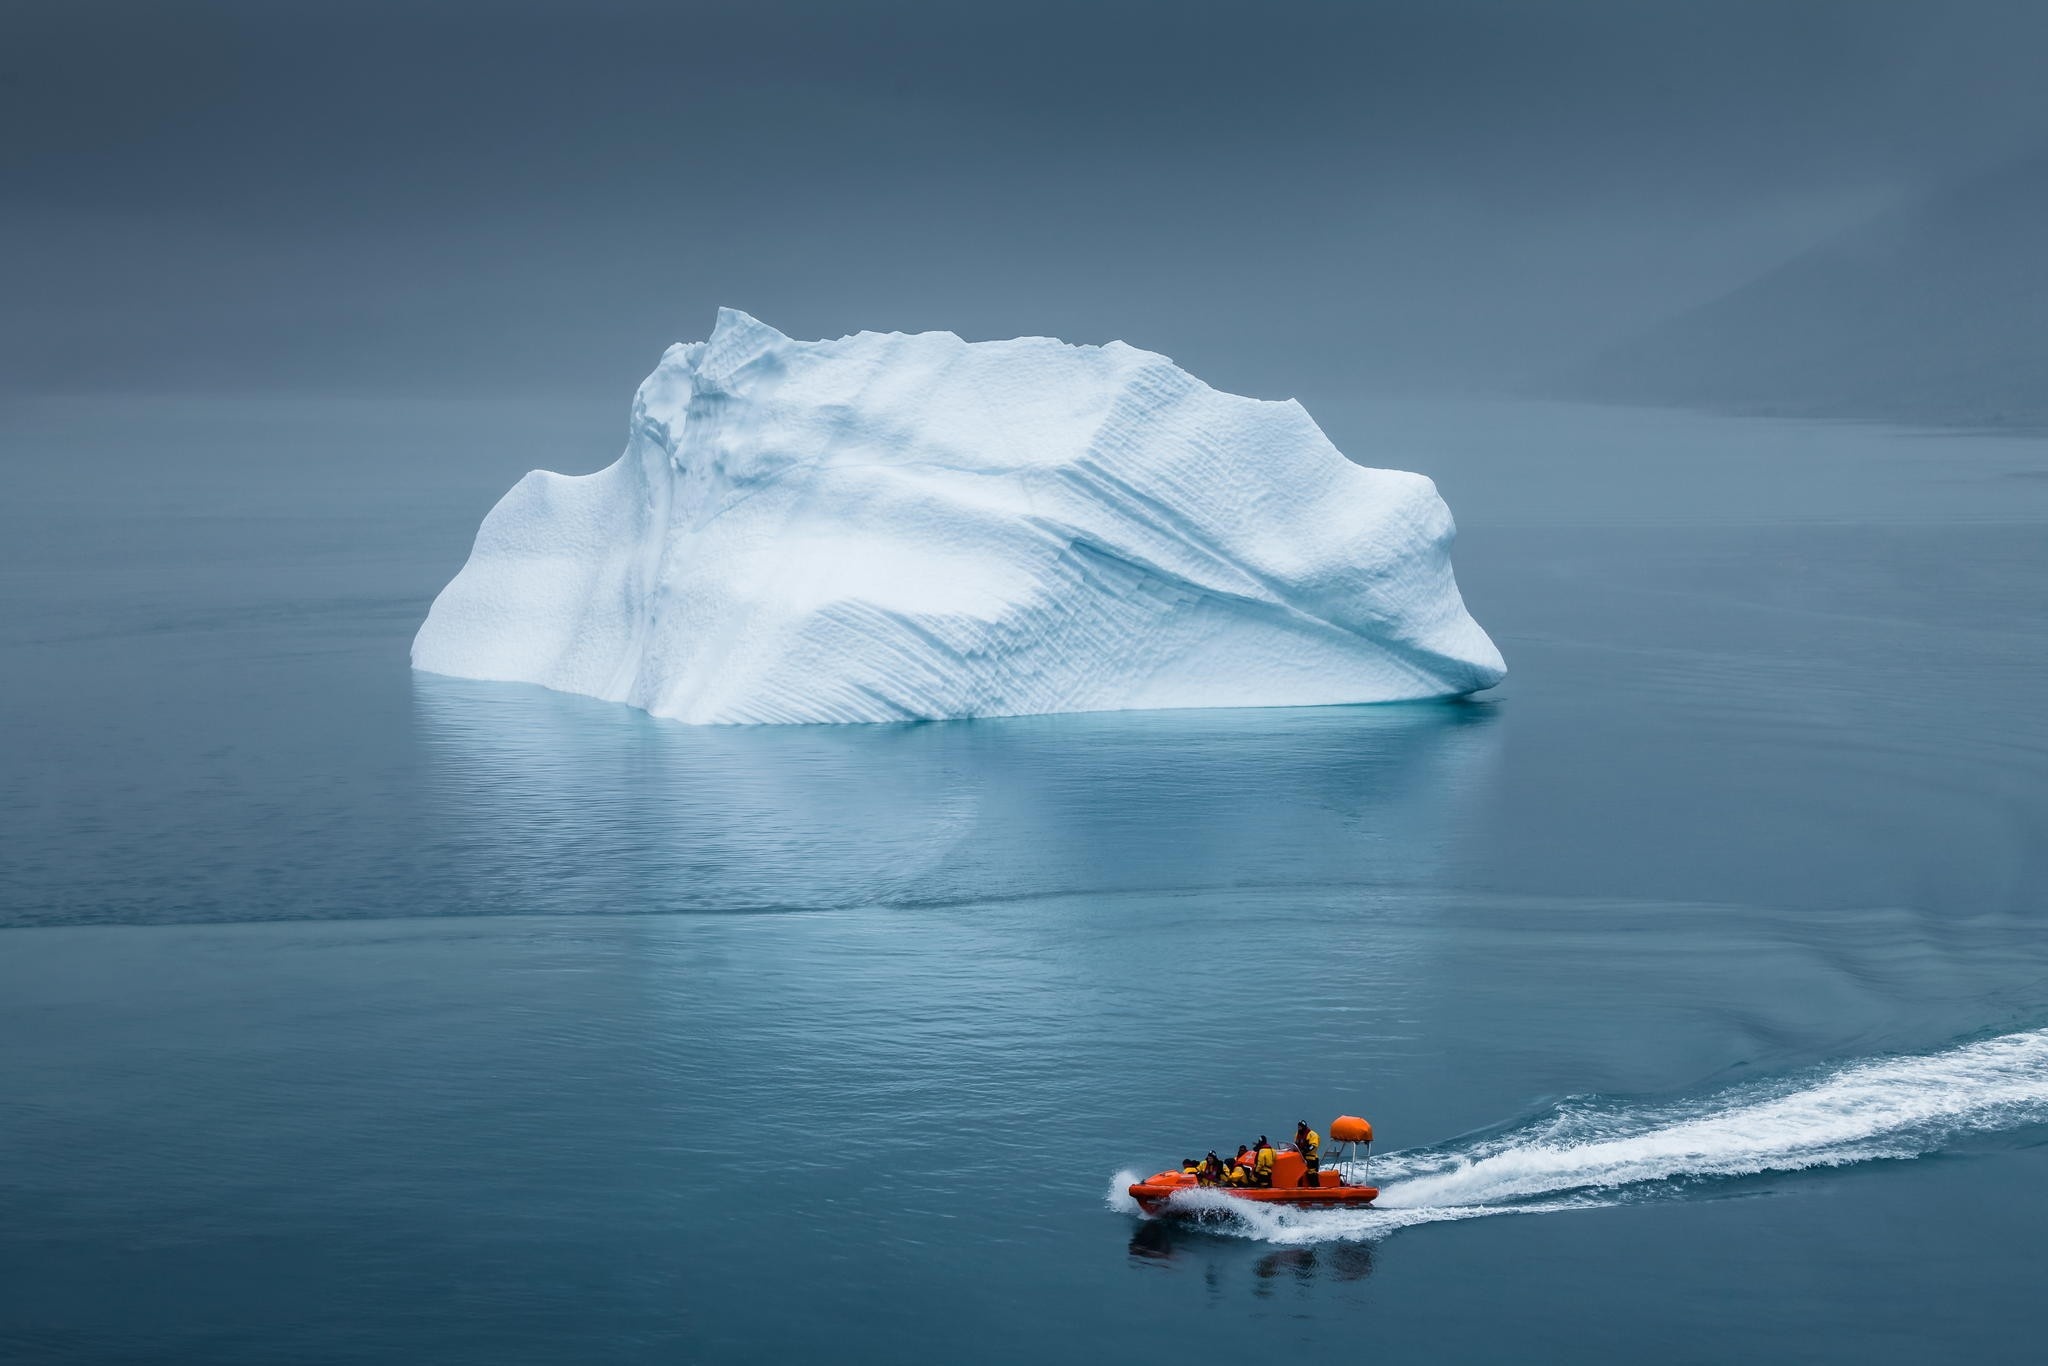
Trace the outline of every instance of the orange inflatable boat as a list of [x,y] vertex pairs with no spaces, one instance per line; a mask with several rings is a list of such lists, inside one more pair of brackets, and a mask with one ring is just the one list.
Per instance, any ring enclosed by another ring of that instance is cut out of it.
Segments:
[[1372,1138],[1371,1124],[1359,1117],[1341,1116],[1332,1122],[1325,1151],[1341,1145],[1345,1155],[1337,1161],[1326,1161],[1313,1180],[1309,1180],[1304,1156],[1293,1150],[1276,1151],[1271,1186],[1204,1185],[1195,1176],[1179,1170],[1159,1172],[1128,1187],[1128,1193],[1147,1214],[1200,1213],[1201,1207],[1175,1208],[1173,1196],[1198,1189],[1253,1203],[1307,1209],[1363,1208],[1379,1195],[1379,1188],[1365,1183]]

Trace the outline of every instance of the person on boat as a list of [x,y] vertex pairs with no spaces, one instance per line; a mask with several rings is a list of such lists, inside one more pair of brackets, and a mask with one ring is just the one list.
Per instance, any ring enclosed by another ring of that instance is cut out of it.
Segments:
[[1254,1163],[1254,1174],[1255,1184],[1261,1187],[1270,1187],[1273,1183],[1273,1174],[1276,1154],[1266,1136],[1261,1135],[1258,1141]]
[[1249,1186],[1252,1182],[1251,1168],[1243,1162],[1232,1162],[1226,1167],[1223,1179],[1223,1185],[1230,1188],[1240,1188]]
[[1201,1164],[1196,1158],[1183,1158],[1180,1168],[1183,1175],[1192,1176],[1198,1176]]
[[1303,1158],[1305,1169],[1300,1185],[1315,1186],[1319,1184],[1320,1151],[1320,1135],[1308,1126],[1305,1121],[1298,1121],[1295,1143],[1295,1149]]
[[1224,1162],[1214,1150],[1209,1150],[1198,1174],[1198,1183],[1206,1185],[1221,1185],[1224,1178]]

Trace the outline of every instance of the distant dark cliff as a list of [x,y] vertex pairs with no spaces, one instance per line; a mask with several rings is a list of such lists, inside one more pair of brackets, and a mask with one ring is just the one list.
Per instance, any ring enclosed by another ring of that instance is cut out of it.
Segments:
[[1936,194],[1820,246],[1718,300],[1652,328],[1608,351],[1566,382],[1573,391],[1600,399],[1791,414],[1834,415],[1989,426],[2048,426],[2048,154],[2042,154]]

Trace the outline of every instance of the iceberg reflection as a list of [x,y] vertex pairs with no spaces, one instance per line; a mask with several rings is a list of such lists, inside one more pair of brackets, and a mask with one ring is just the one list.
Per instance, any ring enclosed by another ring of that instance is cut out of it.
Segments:
[[415,704],[427,766],[426,806],[439,859],[471,911],[549,913],[801,908],[994,901],[1080,892],[1420,883],[1432,878],[1491,767],[1497,707],[1484,703],[1248,710],[1129,712],[896,725],[725,728],[676,725],[627,707],[525,686],[414,675]]

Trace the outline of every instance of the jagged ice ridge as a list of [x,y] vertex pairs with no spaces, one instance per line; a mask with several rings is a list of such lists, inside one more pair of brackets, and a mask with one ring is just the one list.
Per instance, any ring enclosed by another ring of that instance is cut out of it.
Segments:
[[707,341],[672,346],[635,396],[629,447],[614,465],[588,476],[530,472],[486,516],[466,565],[438,596],[412,647],[416,669],[469,678],[528,682],[630,704],[689,723],[867,722],[1123,709],[1355,703],[1458,695],[1493,686],[1505,673],[1500,653],[1464,608],[1451,570],[1452,516],[1427,477],[1350,463],[1298,405],[1218,393],[1161,356],[1125,345],[1073,346],[1045,337],[969,344],[951,333],[874,334],[803,343],[728,308]]

